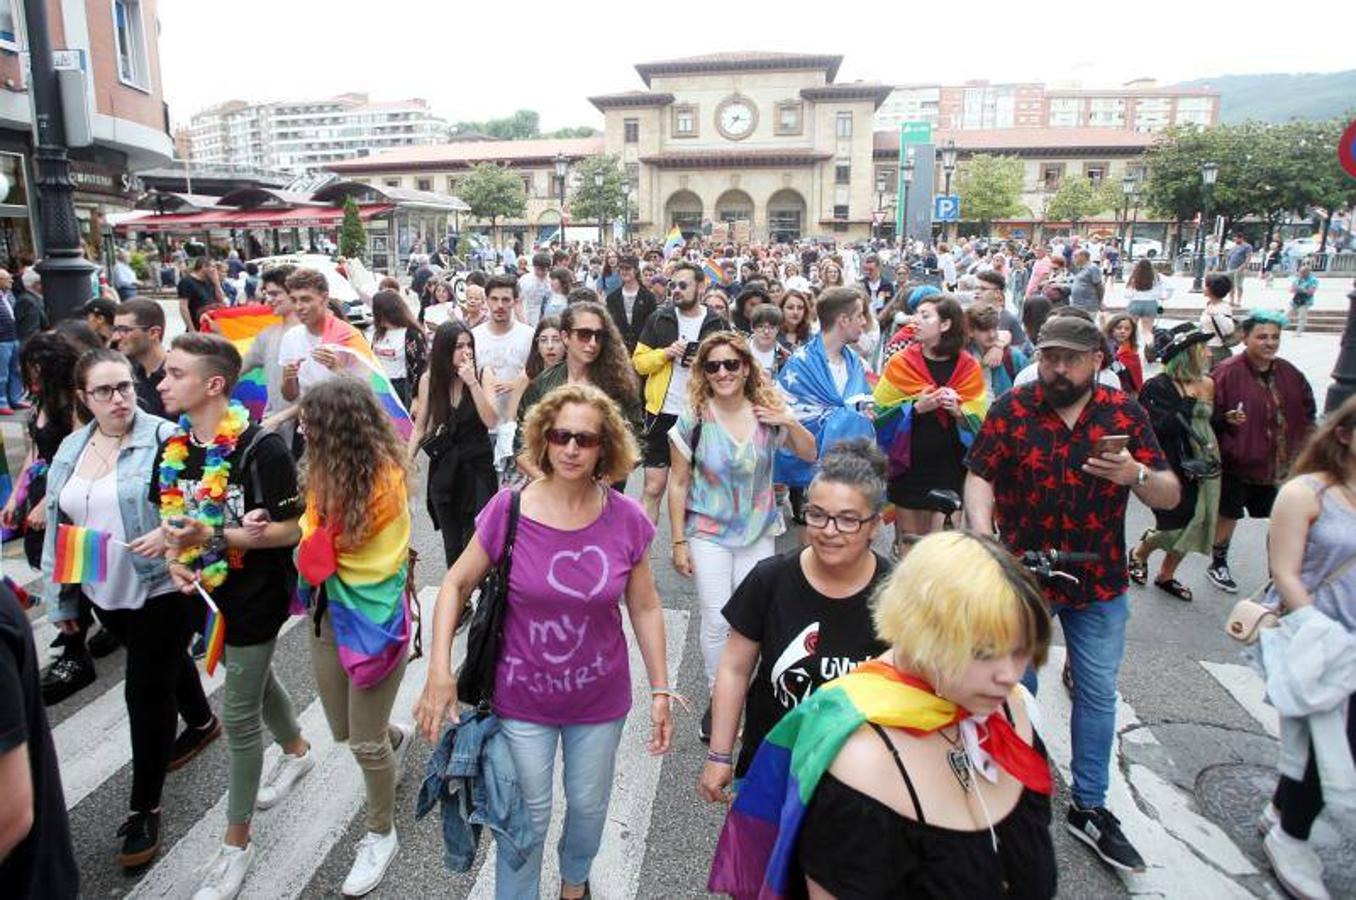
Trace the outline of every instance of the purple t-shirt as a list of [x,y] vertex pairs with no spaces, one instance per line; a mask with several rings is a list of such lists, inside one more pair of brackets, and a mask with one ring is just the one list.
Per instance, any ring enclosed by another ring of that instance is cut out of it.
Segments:
[[[620,608],[632,568],[644,558],[656,530],[638,502],[610,489],[601,515],[586,527],[571,531],[560,530],[520,515],[509,580],[509,598],[500,660],[496,670],[494,708],[499,717],[555,725],[600,723],[626,716],[631,704],[629,661]],[[504,542],[512,493],[503,489],[482,510],[476,520],[476,537],[491,560],[497,560]]]

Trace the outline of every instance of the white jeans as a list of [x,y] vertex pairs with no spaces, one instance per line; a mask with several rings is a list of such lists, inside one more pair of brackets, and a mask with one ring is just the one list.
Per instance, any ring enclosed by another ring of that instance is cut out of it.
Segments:
[[730,628],[721,611],[735,589],[758,562],[771,556],[775,551],[775,539],[769,535],[746,547],[732,549],[696,536],[688,539],[701,613],[700,638],[709,690],[713,689],[719,661]]

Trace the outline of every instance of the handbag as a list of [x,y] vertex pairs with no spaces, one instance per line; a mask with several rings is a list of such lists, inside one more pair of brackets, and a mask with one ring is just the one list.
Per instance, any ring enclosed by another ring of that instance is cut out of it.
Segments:
[[[1255,643],[1260,637],[1263,629],[1277,626],[1281,613],[1259,601],[1275,582],[1269,580],[1253,594],[1236,602],[1226,621],[1225,630],[1228,636],[1247,645]],[[1336,568],[1309,593],[1315,593],[1339,579],[1356,561],[1355,554]]]
[[511,494],[509,520],[502,550],[498,561],[479,584],[479,598],[472,616],[467,636],[466,655],[457,675],[457,692],[460,701],[488,713],[493,694],[495,671],[502,644],[503,624],[507,606],[512,555],[520,511],[520,491],[514,490]]
[[448,423],[444,422],[439,425],[431,435],[426,437],[419,445],[419,449],[427,454],[432,462],[437,462],[453,448],[454,444],[455,428],[448,428]]

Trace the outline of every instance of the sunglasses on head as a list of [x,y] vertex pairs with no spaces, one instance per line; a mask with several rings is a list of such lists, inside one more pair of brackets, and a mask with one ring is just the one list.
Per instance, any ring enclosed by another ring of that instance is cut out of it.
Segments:
[[707,360],[703,363],[703,369],[707,374],[712,375],[717,374],[722,368],[731,373],[738,372],[743,365],[743,360],[736,358],[735,359]]
[[580,449],[590,449],[598,447],[601,443],[601,437],[598,433],[586,432],[574,432],[564,429],[549,429],[545,434],[546,440],[552,445],[562,447],[566,446],[573,440]]
[[597,342],[601,345],[605,341],[606,330],[602,329],[597,329],[577,327],[569,330],[576,338],[585,343]]

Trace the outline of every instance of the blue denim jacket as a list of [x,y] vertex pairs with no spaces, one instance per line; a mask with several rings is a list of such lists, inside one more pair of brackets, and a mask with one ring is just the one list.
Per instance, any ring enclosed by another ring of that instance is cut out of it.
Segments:
[[[126,539],[130,541],[147,533],[161,524],[158,510],[150,501],[148,495],[155,455],[161,442],[172,434],[172,423],[139,410],[135,415],[130,431],[120,450],[117,462],[117,485],[119,505]],[[58,508],[59,495],[74,471],[96,424],[92,422],[67,436],[58,448],[48,470],[45,506],[47,524],[42,551],[42,571],[46,581],[42,593],[52,622],[78,617],[78,598],[75,591],[65,591],[66,602],[62,602],[62,586],[52,582],[58,524],[62,521]],[[132,562],[138,577],[149,585],[149,596],[156,596],[174,589],[164,559],[149,559],[132,554]]]
[[425,777],[417,799],[416,819],[425,816],[437,800],[441,805],[445,867],[452,872],[468,872],[472,866],[482,828],[488,826],[496,836],[499,852],[515,870],[524,864],[532,838],[529,818],[518,784],[516,770],[497,716],[479,714],[472,708],[463,713],[459,722],[448,727],[427,763]]

